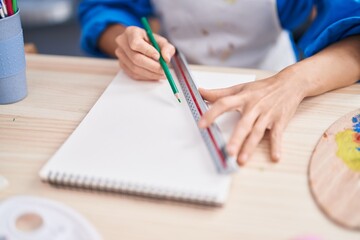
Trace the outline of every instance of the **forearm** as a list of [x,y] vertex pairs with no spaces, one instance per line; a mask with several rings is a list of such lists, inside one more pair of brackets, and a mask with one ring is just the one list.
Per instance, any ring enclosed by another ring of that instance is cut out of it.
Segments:
[[118,24],[113,24],[115,25],[110,25],[102,34],[99,39],[98,44],[99,49],[110,56],[115,57],[115,51],[117,47],[117,44],[115,40],[117,36],[118,36],[124,32],[126,28],[125,26]]
[[315,96],[331,90],[347,86],[352,84],[359,80],[360,80],[360,35],[356,35],[345,39],[328,47],[317,54],[294,65],[288,68],[292,73],[298,76],[297,79],[302,82],[303,90],[303,97]]

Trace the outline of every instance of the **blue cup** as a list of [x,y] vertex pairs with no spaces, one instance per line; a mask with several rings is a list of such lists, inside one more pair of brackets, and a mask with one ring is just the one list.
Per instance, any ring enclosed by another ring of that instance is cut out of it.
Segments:
[[17,102],[23,99],[27,96],[26,69],[23,34],[20,18],[19,11],[17,13],[9,17],[0,19],[0,104],[8,104]]

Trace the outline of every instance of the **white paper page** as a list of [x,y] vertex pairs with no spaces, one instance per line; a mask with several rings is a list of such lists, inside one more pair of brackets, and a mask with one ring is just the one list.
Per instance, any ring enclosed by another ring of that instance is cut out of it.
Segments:
[[[176,196],[205,196],[218,203],[224,203],[230,183],[230,176],[218,174],[186,103],[185,98],[181,95],[183,101],[180,105],[173,95],[167,81],[153,82],[134,81],[121,72],[115,78],[88,114],[73,133],[43,169],[40,174],[42,178],[46,179],[49,171],[71,174],[83,178],[101,179],[113,182],[119,182],[126,186],[137,189],[141,192],[157,192],[161,194]],[[207,87],[214,85],[219,80],[233,84],[243,82],[242,75],[234,75],[194,72],[194,78],[199,78],[200,87],[202,79],[206,79]],[[228,118],[227,125],[233,126],[235,119]]]
[[251,74],[247,74],[225,73],[214,72],[196,71],[192,71],[191,74],[198,87],[204,88],[207,89],[214,89],[230,87],[239,84],[254,81],[255,79],[255,75]]

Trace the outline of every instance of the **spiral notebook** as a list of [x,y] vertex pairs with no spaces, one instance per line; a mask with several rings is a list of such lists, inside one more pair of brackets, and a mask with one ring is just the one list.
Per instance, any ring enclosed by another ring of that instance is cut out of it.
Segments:
[[[218,174],[194,120],[182,94],[183,103],[179,104],[174,97],[166,80],[157,82],[146,82],[133,80],[120,71],[87,115],[71,135],[40,171],[41,179],[50,183],[83,188],[88,188],[155,197],[209,204],[222,205],[227,197],[231,181],[231,176]],[[254,75],[227,74],[211,72],[194,72],[193,76],[198,85],[205,88],[214,88],[225,87],[254,80]],[[238,117],[236,113],[223,115],[217,122],[224,135],[225,139],[229,137]]]

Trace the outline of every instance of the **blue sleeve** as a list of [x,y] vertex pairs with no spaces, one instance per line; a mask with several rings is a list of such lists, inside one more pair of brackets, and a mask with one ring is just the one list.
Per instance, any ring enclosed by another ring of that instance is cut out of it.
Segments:
[[313,55],[330,45],[347,37],[354,35],[360,34],[360,0],[315,0],[317,12],[317,16],[312,24],[300,40],[298,45],[306,58]]
[[103,32],[109,25],[118,23],[127,26],[141,26],[140,19],[143,16],[149,16],[153,15],[153,10],[150,3],[150,0],[135,0],[131,1],[127,0],[84,0],[80,3],[78,13],[82,31],[81,36],[81,46],[86,52],[95,56],[105,56],[97,46],[99,38]]
[[282,28],[287,30],[292,31],[301,26],[309,17],[312,11],[314,4],[314,0],[277,0],[277,9],[280,22],[280,24]]

